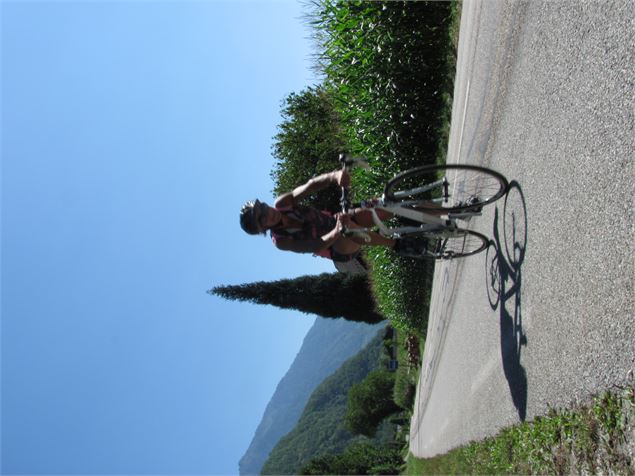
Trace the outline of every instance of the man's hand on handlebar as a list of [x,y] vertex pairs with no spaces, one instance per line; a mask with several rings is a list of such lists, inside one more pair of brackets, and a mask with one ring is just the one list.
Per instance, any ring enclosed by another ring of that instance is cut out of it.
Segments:
[[370,242],[370,236],[367,229],[362,227],[355,222],[350,214],[346,213],[340,213],[336,215],[337,220],[335,228],[337,233],[342,236],[352,239],[360,244],[364,244]]
[[338,213],[336,216],[336,228],[337,232],[341,235],[342,234],[349,228],[350,228],[351,219],[350,215],[343,213]]

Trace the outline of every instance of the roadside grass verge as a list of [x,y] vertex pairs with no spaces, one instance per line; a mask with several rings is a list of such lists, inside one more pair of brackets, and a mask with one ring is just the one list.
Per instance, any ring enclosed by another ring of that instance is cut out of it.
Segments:
[[635,449],[635,388],[631,386],[611,391],[594,398],[591,403],[570,409],[551,410],[548,415],[503,430],[496,436],[455,449],[443,455],[427,459],[420,459],[409,454],[405,474],[412,475],[435,474],[568,474],[573,473],[596,474],[635,474],[635,464],[632,453]]
[[[350,153],[368,158],[371,166],[370,171],[357,171],[354,179],[356,198],[364,199],[382,195],[385,183],[394,175],[412,167],[445,161],[452,103],[460,6],[458,2],[356,1],[314,0],[308,4],[307,20],[313,30],[318,53],[315,58],[316,68],[325,78],[325,85],[334,99],[348,143]],[[396,328],[425,336],[434,263],[403,259],[391,251],[383,249],[371,249],[365,253],[371,270],[369,274],[380,312],[390,319]]]

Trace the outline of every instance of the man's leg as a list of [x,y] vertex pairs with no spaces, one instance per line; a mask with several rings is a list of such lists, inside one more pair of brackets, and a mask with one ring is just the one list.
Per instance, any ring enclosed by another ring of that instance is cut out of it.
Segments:
[[[370,241],[366,241],[365,237],[358,235],[352,235],[348,237],[339,239],[333,246],[339,252],[339,247],[346,249],[353,247],[345,241],[356,243],[358,249],[360,245],[383,246],[392,248],[395,243],[394,239],[385,237],[378,233],[371,231],[366,231],[365,233],[370,239]],[[359,223],[355,216],[349,226],[349,229],[364,228],[368,228],[373,225],[369,210],[364,210],[366,217]],[[369,223],[368,225],[364,225],[363,223]]]

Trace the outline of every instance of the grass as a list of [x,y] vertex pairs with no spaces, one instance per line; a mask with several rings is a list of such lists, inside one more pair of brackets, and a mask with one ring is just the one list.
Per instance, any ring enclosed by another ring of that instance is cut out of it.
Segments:
[[502,430],[497,436],[463,446],[437,457],[422,460],[409,454],[405,474],[413,475],[434,474],[541,474],[599,473],[635,474],[635,463],[625,444],[628,440],[632,446],[635,427],[635,387],[629,386],[624,388],[605,393],[593,399],[591,403],[570,409],[553,409],[546,416]]

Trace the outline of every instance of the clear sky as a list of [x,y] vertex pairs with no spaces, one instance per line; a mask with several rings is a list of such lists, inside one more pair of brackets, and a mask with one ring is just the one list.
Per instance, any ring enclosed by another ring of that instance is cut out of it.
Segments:
[[4,1],[0,3],[2,39],[1,151],[2,155],[1,285],[2,351],[2,469],[4,474],[148,474],[235,474],[269,399],[297,352],[314,318],[273,308],[226,301],[205,294],[211,286],[283,278],[334,270],[327,260],[277,251],[267,238],[247,236],[238,226],[238,208],[248,198],[271,199],[271,146],[283,97],[317,82],[310,69],[311,44],[308,29],[300,19],[302,6],[294,2],[267,3],[146,1]]

